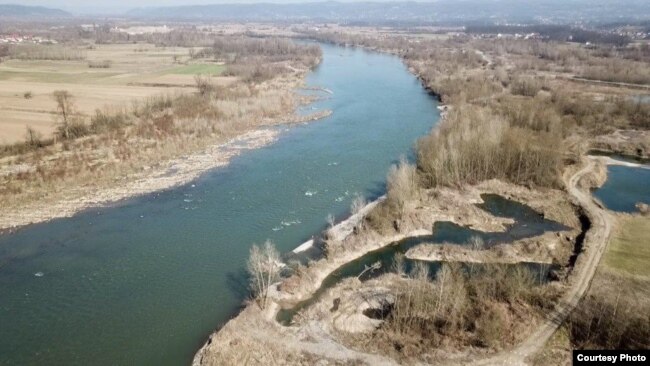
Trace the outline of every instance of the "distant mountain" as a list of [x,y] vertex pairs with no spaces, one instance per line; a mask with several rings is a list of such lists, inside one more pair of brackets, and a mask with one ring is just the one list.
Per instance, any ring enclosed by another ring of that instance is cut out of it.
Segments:
[[39,6],[27,6],[12,4],[0,4],[0,18],[14,18],[18,19],[23,18],[65,18],[73,16],[69,13],[59,9],[48,8]]
[[334,1],[285,4],[273,3],[194,5],[167,7],[141,8],[129,11],[127,16],[144,19],[271,21],[285,20],[290,21],[310,20],[319,21],[385,22],[404,21],[426,22],[473,21],[506,22],[539,22],[612,21],[624,19],[650,19],[650,2],[646,0],[438,0],[426,2],[399,1],[391,2],[347,2],[343,3]]

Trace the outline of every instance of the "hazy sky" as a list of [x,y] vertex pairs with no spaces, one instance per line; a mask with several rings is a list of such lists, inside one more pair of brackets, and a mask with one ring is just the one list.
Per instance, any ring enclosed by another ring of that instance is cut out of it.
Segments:
[[[290,3],[305,2],[324,1],[322,0],[0,0],[0,3],[8,3],[24,5],[36,5],[62,9],[76,13],[85,12],[96,12],[104,10],[113,12],[116,11],[126,10],[139,7],[160,6],[187,5],[224,3],[258,3],[262,2],[279,3]],[[365,0],[336,0],[342,2],[346,2],[363,1]],[[390,1],[388,0],[371,0],[374,1]]]

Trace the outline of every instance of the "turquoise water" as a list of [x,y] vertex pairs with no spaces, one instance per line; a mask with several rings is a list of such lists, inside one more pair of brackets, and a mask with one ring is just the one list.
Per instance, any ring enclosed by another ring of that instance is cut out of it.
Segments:
[[114,207],[88,210],[73,217],[27,227],[13,234],[0,236],[0,365],[186,365],[212,330],[233,316],[246,296],[244,268],[250,245],[270,239],[285,253],[325,227],[327,215],[346,216],[355,191],[371,199],[383,193],[385,176],[389,166],[403,154],[408,154],[416,138],[426,133],[439,119],[436,103],[396,57],[346,48],[323,45],[324,61],[307,79],[310,85],[328,88],[335,93],[314,106],[333,110],[334,115],[316,122],[284,129],[278,142],[264,148],[246,152],[234,159],[228,167],[209,172],[193,183],[175,189],[122,202]]
[[621,212],[636,212],[637,210],[635,206],[638,202],[650,204],[650,169],[612,165],[608,167],[608,176],[607,180],[603,186],[592,193],[610,210]]

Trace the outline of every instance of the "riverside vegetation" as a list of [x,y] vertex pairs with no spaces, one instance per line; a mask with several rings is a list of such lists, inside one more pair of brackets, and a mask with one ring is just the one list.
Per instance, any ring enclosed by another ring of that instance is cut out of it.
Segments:
[[[439,203],[447,192],[462,192],[489,184],[488,192],[499,186],[504,193],[526,190],[520,197],[533,203],[531,196],[558,197],[554,202],[537,206],[545,215],[578,229],[580,209],[572,205],[564,191],[568,175],[578,170],[588,150],[597,147],[597,140],[629,129],[648,137],[650,106],[633,99],[636,90],[618,86],[584,84],[578,78],[627,83],[645,83],[648,68],[647,47],[632,45],[601,45],[591,48],[551,41],[526,40],[480,41],[464,35],[434,39],[400,36],[303,31],[298,35],[327,42],[359,46],[400,55],[421,81],[445,103],[444,119],[430,134],[417,141],[415,163],[401,162],[388,173],[386,198],[370,211],[346,239],[328,231],[324,237],[326,258],[295,269],[291,277],[280,282],[279,305],[307,297],[322,273],[363,253],[418,231],[411,230],[429,224],[420,212],[436,206],[439,211],[451,206],[460,221],[467,217],[456,199]],[[516,344],[554,307],[569,284],[573,267],[582,265],[578,235],[567,244],[576,245],[567,252],[566,243],[554,246],[565,253],[554,262],[564,270],[554,273],[555,281],[543,282],[522,266],[486,265],[468,270],[452,264],[443,264],[433,279],[426,266],[417,265],[414,271],[404,273],[397,259],[396,272],[365,282],[350,278],[328,290],[327,295],[298,316],[296,330],[265,326],[268,336],[249,337],[239,328],[257,317],[255,306],[249,306],[240,317],[216,334],[196,358],[203,364],[234,361],[234,351],[216,347],[244,341],[254,360],[267,353],[276,358],[295,357],[295,364],[318,353],[314,347],[293,345],[289,350],[273,350],[272,337],[308,337],[313,344],[324,346],[324,338],[333,337],[339,344],[336,360],[354,363],[467,362],[471,362]],[[634,288],[632,281],[611,282],[585,300],[569,321],[571,347],[619,347],[623,340],[630,348],[647,343],[648,318],[637,314],[649,314],[646,302],[624,302],[622,312],[615,314],[620,325],[609,339],[607,324],[612,324],[612,306],[619,303],[609,288]],[[362,309],[374,303],[372,327],[362,327],[368,318],[338,312],[349,292],[359,294],[364,300],[352,303],[352,308]],[[647,157],[650,143],[647,138],[630,148],[640,156]],[[363,331],[337,328],[337,316],[357,324]],[[312,331],[319,323],[322,331]],[[371,354],[385,356],[372,359]],[[617,70],[630,70],[624,75]]]
[[[600,45],[590,48],[554,42],[505,40],[485,42],[458,37],[442,41],[410,40],[398,37],[388,40],[339,35],[315,35],[324,39],[376,48],[401,55],[428,87],[439,95],[450,109],[441,125],[417,143],[416,168],[403,164],[398,169],[409,173],[389,174],[387,207],[372,213],[369,218],[380,222],[391,221],[400,215],[401,200],[414,195],[414,185],[426,190],[440,185],[460,187],[490,179],[498,179],[532,187],[563,188],[563,177],[599,139],[620,130],[635,130],[646,139],[631,149],[643,158],[649,155],[650,105],[634,99],[634,90],[579,85],[572,81],[572,75],[597,80],[641,84],[648,83],[649,62],[647,45]],[[634,295],[639,279],[624,280],[604,274],[595,279],[598,283],[569,320],[571,345],[580,348],[646,348],[650,323],[648,304],[643,295]],[[469,325],[441,334],[452,340],[476,326],[475,334],[496,338],[491,342],[473,343],[494,348],[507,343],[517,325],[507,322],[517,313],[510,311],[510,316],[489,311],[495,299],[485,300],[479,308],[487,311]],[[503,299],[511,307],[529,296],[530,287],[520,287]],[[528,303],[539,310],[549,309],[557,296],[545,294]],[[482,279],[484,287],[509,287],[509,280],[494,275]],[[417,340],[430,339],[430,335],[416,325]],[[445,319],[457,319],[453,309],[442,314]],[[430,311],[416,311],[415,314],[438,314]],[[404,180],[415,182],[407,185],[393,182]]]
[[[169,42],[193,48],[189,59],[221,63],[230,77],[228,82],[224,83],[210,75],[196,75],[194,79],[195,91],[172,91],[133,101],[131,107],[109,107],[98,109],[90,115],[79,112],[78,96],[67,90],[56,90],[50,95],[57,108],[51,112],[56,124],[54,136],[46,136],[27,126],[26,141],[0,146],[0,199],[8,204],[3,205],[3,214],[29,207],[47,207],[49,203],[62,201],[144,177],[172,159],[199,152],[259,127],[311,118],[294,116],[293,112],[299,104],[307,102],[310,98],[297,96],[293,89],[301,84],[303,75],[320,61],[321,53],[317,46],[297,45],[288,40],[276,39],[256,39],[243,36],[216,36],[202,35],[200,40],[174,33],[163,38],[150,39],[162,47]],[[34,45],[24,49],[11,50],[10,57],[28,57],[40,59],[59,59],[75,53],[59,51],[65,46]],[[10,221],[2,223],[4,227],[13,225]],[[98,37],[95,42],[108,40]]]

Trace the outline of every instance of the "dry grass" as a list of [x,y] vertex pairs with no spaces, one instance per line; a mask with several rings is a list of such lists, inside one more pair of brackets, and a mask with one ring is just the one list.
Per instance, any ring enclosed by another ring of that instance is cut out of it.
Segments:
[[[82,51],[88,57],[86,61],[69,58],[62,58],[42,60],[11,60],[0,64],[0,108],[3,112],[3,118],[0,122],[0,145],[24,140],[26,127],[29,126],[40,132],[45,138],[50,138],[55,130],[55,122],[51,113],[56,108],[51,96],[53,91],[62,89],[67,90],[76,97],[79,112],[87,116],[93,115],[96,109],[129,107],[133,100],[138,100],[165,93],[174,93],[189,89],[183,85],[194,85],[193,75],[182,75],[173,80],[166,80],[165,72],[179,66],[173,64],[170,54],[185,55],[188,49],[179,48],[171,49],[157,49],[152,47],[146,52],[136,52],[138,45],[127,44],[125,45],[98,45]],[[23,94],[26,89],[31,92],[31,98],[25,98]]]
[[650,347],[650,281],[603,270],[601,265],[601,269],[594,279],[589,292],[569,318],[568,323],[572,346],[579,349],[646,349]]
[[650,278],[648,270],[648,262],[650,258],[648,254],[649,232],[648,217],[620,215],[618,219],[619,226],[611,241],[595,276],[589,291],[569,319],[568,326],[571,343],[574,348],[587,349],[646,349],[650,347]]
[[[277,75],[263,83],[239,80],[225,84],[214,81],[220,78],[188,76],[194,86],[183,93],[178,89],[130,86],[123,89],[119,86],[59,84],[40,83],[42,90],[32,84],[33,98],[28,100],[21,96],[20,101],[33,107],[48,104],[45,113],[50,121],[48,133],[35,127],[30,135],[26,127],[15,133],[24,141],[1,147],[0,179],[1,185],[0,196],[11,196],[11,204],[4,208],[20,207],[35,201],[53,201],[75,194],[76,189],[100,189],[148,170],[160,163],[180,156],[204,150],[207,146],[222,142],[257,127],[278,123],[291,114],[298,103],[292,89],[300,83],[300,78],[306,70],[296,63],[291,70]],[[68,91],[72,98],[74,123],[70,123],[67,128],[60,129],[59,139],[52,139],[51,131],[64,126],[51,92],[45,93],[51,87],[61,87],[72,86]],[[88,98],[111,100],[105,95],[93,95],[92,88],[104,92],[113,90],[122,97],[125,103],[99,107],[88,102]],[[133,90],[146,91],[137,97],[132,96]],[[123,67],[122,62],[115,62],[115,69]],[[162,90],[166,93],[153,93]]]
[[570,336],[566,326],[561,326],[554,334],[544,347],[538,354],[534,355],[530,363],[535,366],[545,366],[549,365],[568,366],[572,364],[572,357],[570,340]]

